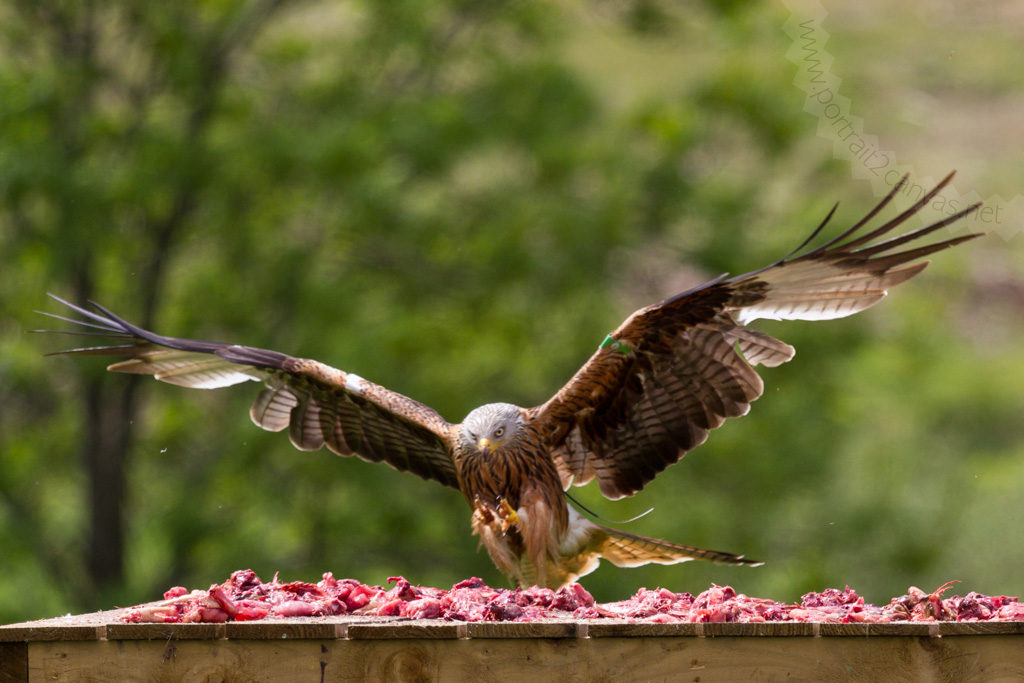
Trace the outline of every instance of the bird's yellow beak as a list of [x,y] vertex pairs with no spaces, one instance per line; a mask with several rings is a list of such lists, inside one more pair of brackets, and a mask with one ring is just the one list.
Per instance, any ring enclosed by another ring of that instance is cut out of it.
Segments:
[[489,439],[485,437],[480,437],[477,442],[478,450],[485,454],[487,454],[494,450],[499,444],[500,446],[500,441],[493,442]]

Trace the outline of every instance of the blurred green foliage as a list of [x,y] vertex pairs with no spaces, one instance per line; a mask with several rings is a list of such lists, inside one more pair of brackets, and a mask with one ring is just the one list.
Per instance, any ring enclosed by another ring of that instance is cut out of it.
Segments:
[[[398,573],[417,583],[446,586],[469,575],[504,582],[469,533],[469,513],[459,493],[362,461],[293,450],[284,436],[254,429],[246,416],[253,386],[204,393],[105,373],[99,360],[41,357],[67,340],[23,335],[43,325],[32,309],[56,310],[43,293],[96,301],[169,335],[228,340],[319,359],[415,397],[454,421],[486,401],[543,403],[632,309],[724,271],[741,272],[773,260],[799,242],[840,195],[839,224],[858,218],[874,202],[819,145],[784,56],[786,11],[771,4],[622,2],[561,3],[442,0],[87,2],[0,1],[0,486],[0,622],[143,602],[175,583],[201,588],[240,568],[311,581],[325,571],[378,583]],[[583,581],[600,600],[622,599],[644,584],[697,592],[714,580],[750,594],[793,600],[804,591],[849,583],[873,600],[961,577],[972,590],[1019,594],[1021,508],[1024,362],[1015,351],[1014,299],[976,277],[999,250],[975,244],[948,254],[882,306],[852,320],[762,326],[799,348],[795,362],[762,372],[768,389],[749,417],[728,424],[634,499],[612,504],[588,488],[579,496],[613,521],[656,507],[628,530],[766,559],[758,570],[699,564],[626,570],[605,566]],[[123,546],[97,553],[103,533],[123,535]],[[124,523],[95,527],[95,504]],[[111,476],[91,495],[89,483],[104,466]]]

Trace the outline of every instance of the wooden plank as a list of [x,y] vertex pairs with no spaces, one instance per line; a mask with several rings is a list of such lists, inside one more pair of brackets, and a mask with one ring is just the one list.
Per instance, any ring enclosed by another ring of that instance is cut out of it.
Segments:
[[973,681],[978,680],[1024,680],[1024,652],[1018,636],[993,635],[950,638],[877,636],[869,638],[801,638],[760,636],[719,638],[582,638],[436,639],[180,641],[133,640],[80,642],[29,642],[29,681],[115,680],[136,681],[221,680],[227,681],[326,680],[421,680],[584,681],[616,679],[699,680],[704,682],[745,679],[840,680],[845,681],[913,680]]
[[775,637],[814,636],[818,635],[818,624],[803,622],[754,622],[752,623],[703,623],[702,635],[706,637]]
[[[125,624],[120,621],[123,610],[64,617],[0,626],[0,642],[28,642],[44,640],[92,640],[108,638],[117,640],[177,638],[182,639],[248,639],[415,638],[458,638],[671,637],[819,636],[836,637],[900,636],[1024,635],[1024,622],[899,622],[886,624],[778,622],[754,623],[656,623],[617,619],[549,620],[534,622],[485,622],[471,623],[350,615],[281,619],[220,624]],[[352,636],[348,629],[358,625]]]
[[938,622],[914,622],[912,623],[875,623],[867,624],[867,634],[870,636],[938,636]]
[[594,638],[617,637],[695,637],[702,636],[704,624],[698,623],[650,623],[613,620],[593,620],[588,627],[588,636]]
[[93,640],[105,637],[105,626],[110,623],[118,623],[123,610],[119,609],[80,615],[73,615],[0,626],[0,642],[22,642],[34,640]]
[[200,623],[174,624],[150,623],[126,624],[121,623],[107,625],[106,638],[110,640],[166,640],[170,639],[187,640],[215,640],[225,637],[225,624]]
[[0,683],[20,683],[28,679],[29,660],[27,643],[0,643]]
[[347,638],[364,640],[399,639],[453,639],[466,638],[466,624],[461,622],[447,622],[439,620],[412,620],[401,622],[365,622],[350,624],[347,629]]
[[467,624],[467,634],[469,638],[567,638],[586,637],[588,628],[586,624],[574,621],[552,622],[476,622]]
[[593,637],[789,637],[803,636],[810,637],[818,635],[818,624],[804,622],[710,623],[644,623],[610,620],[592,620],[588,628],[588,636]]
[[1024,634],[1024,622],[1020,621],[1012,622],[980,622],[937,622],[938,634],[942,636],[953,635],[1005,635]]
[[818,626],[818,635],[825,637],[835,637],[839,636],[852,637],[865,637],[869,635],[869,624],[863,623],[820,623]]
[[248,621],[246,622],[229,622],[225,624],[225,637],[229,639],[255,640],[270,639],[300,639],[305,640],[346,638],[348,625],[343,623],[319,621]]
[[0,627],[0,642],[23,642],[43,640],[60,640],[64,641],[93,640],[105,638],[105,626],[99,625],[65,626],[34,626],[12,625]]

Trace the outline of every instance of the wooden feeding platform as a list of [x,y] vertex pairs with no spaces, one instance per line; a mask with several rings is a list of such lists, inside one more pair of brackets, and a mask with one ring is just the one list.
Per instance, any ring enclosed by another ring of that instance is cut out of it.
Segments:
[[528,622],[467,622],[350,616],[297,618],[215,624],[131,624],[120,621],[123,609],[0,626],[0,681],[286,681],[555,680],[559,681],[638,680],[712,681],[746,679],[910,681],[1024,680],[1024,622],[911,622],[882,624],[777,622],[769,623],[650,623],[604,619],[575,619]]

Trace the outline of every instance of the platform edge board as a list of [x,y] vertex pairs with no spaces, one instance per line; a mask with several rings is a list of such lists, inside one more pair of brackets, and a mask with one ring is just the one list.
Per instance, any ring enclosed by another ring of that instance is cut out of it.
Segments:
[[458,639],[467,637],[467,625],[461,621],[456,623],[437,620],[416,620],[410,621],[385,623],[375,622],[348,623],[347,636],[348,640],[393,639]]
[[[316,640],[344,638],[347,630],[346,625],[335,622],[276,622],[249,621],[245,622],[229,622],[224,625],[226,639],[245,640],[295,639],[304,640]],[[339,625],[342,629],[339,633]]]
[[108,625],[106,631],[106,639],[111,640],[159,640],[163,639],[194,640],[217,640],[225,637],[225,623],[172,623],[139,623],[129,624],[121,623]]
[[59,641],[184,639],[188,640],[231,639],[238,640],[409,639],[502,638],[715,637],[868,637],[872,636],[923,637],[989,635],[1024,635],[1024,621],[847,623],[797,622],[660,623],[611,619],[586,619],[525,622],[466,622],[441,620],[417,620],[353,615],[319,618],[218,623],[124,623],[118,620],[119,611],[49,619],[0,626],[0,643]]
[[622,621],[600,621],[596,620],[590,623],[588,630],[588,635],[593,638],[611,637],[702,637],[704,624],[687,622],[671,623],[653,623]]
[[819,635],[818,628],[820,624],[809,622],[797,622],[790,622],[703,623],[702,633],[703,637],[791,637],[795,636],[812,637]]
[[105,638],[106,626],[101,624],[97,625],[37,625],[16,624],[8,626],[0,626],[0,643],[6,643],[42,641],[78,641],[99,640]]
[[[819,624],[818,632],[821,637],[866,637],[870,635],[870,628],[871,624],[865,623],[838,623],[824,622]],[[909,635],[901,631],[899,635]]]
[[549,622],[538,621],[536,622],[474,622],[466,624],[468,638],[574,638],[581,637],[581,630],[584,638],[588,628],[586,623],[581,621],[571,621]]
[[867,635],[872,636],[906,636],[915,637],[938,636],[937,622],[900,622],[898,623],[874,623],[864,624],[867,628]]
[[962,622],[936,622],[939,636],[974,635],[1013,635],[1024,634],[1024,621],[980,621],[972,622],[964,621]]

